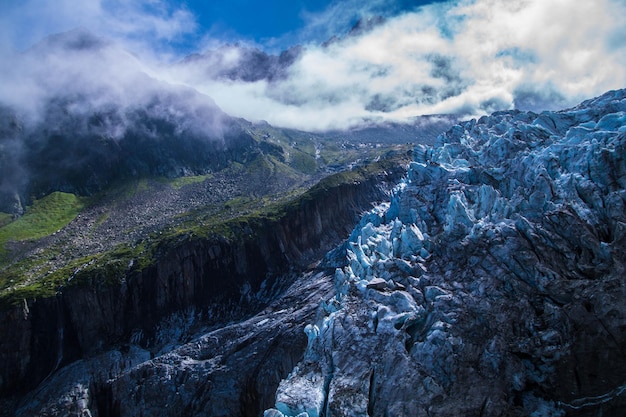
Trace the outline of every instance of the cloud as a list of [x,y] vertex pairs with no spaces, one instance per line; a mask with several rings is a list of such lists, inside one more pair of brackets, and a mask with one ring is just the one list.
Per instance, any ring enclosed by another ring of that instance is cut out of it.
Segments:
[[[214,98],[226,112],[250,119],[262,119],[277,125],[316,130],[345,127],[367,120],[401,120],[421,114],[456,113],[470,117],[510,108],[539,111],[573,105],[585,98],[626,85],[626,44],[617,41],[626,37],[626,27],[615,17],[626,14],[626,5],[621,1],[601,0],[575,5],[563,0],[526,0],[518,2],[499,0],[477,0],[434,4],[393,16],[367,31],[336,40],[328,45],[309,44],[294,65],[289,68],[287,77],[277,82],[242,83],[195,77],[184,71],[173,74],[171,79],[183,82]],[[343,8],[356,6],[351,2],[338,3],[323,13],[310,18],[308,30],[343,27],[348,16],[363,16],[388,2],[380,0],[349,14]]]
[[[40,137],[43,130],[49,136],[60,130],[64,134],[70,133],[76,137],[94,135],[116,140],[121,138],[138,124],[136,119],[142,117],[175,126],[176,134],[183,132],[206,138],[222,139],[228,123],[224,114],[210,97],[178,83],[168,83],[161,80],[159,67],[144,61],[115,42],[95,35],[86,29],[78,29],[49,36],[24,52],[6,52],[0,60],[0,77],[2,84],[0,91],[0,116],[13,115],[18,119],[26,137],[35,131]],[[0,133],[0,140],[8,138]]]
[[300,40],[307,40],[316,39],[323,42],[333,37],[341,34],[360,20],[364,19],[366,20],[374,16],[381,16],[390,15],[395,11],[393,6],[396,2],[389,0],[373,0],[366,2],[355,0],[333,2],[328,8],[321,12],[315,13],[311,13],[303,10],[301,14],[306,25],[299,32]]
[[26,49],[48,35],[81,27],[125,45],[136,52],[142,51],[167,50],[170,43],[184,40],[188,36],[193,35],[198,28],[194,15],[184,7],[173,7],[170,2],[163,0],[141,0],[137,1],[115,0],[85,0],[81,1],[63,0],[48,1],[44,0],[26,0],[17,2],[6,2],[1,6],[0,23],[0,31],[4,44],[4,49],[11,47],[21,50]]
[[[566,107],[610,89],[626,87],[626,28],[618,17],[626,14],[626,4],[619,0],[599,0],[572,5],[567,0],[483,0],[446,2],[384,14],[384,19],[377,19],[374,12],[394,3],[390,0],[374,0],[362,6],[353,0],[338,2],[322,13],[305,17],[309,25],[300,33],[301,39],[318,39],[312,33],[340,35],[324,44],[314,40],[283,55],[268,56],[261,45],[244,44],[225,46],[219,41],[200,37],[194,16],[187,9],[173,7],[163,0],[124,1],[88,0],[84,2],[29,0],[0,5],[0,102],[0,201],[13,201],[13,191],[23,189],[30,171],[18,163],[34,149],[43,152],[57,132],[73,132],[59,136],[75,140],[65,146],[69,152],[74,145],[95,159],[126,139],[143,138],[139,154],[150,155],[151,145],[167,137],[187,149],[209,143],[216,146],[231,133],[232,124],[214,103],[230,115],[254,121],[263,119],[274,125],[312,131],[345,128],[372,122],[403,121],[425,114],[455,114],[471,117],[511,108],[539,111]],[[221,49],[183,61],[176,44],[198,40]],[[357,17],[366,19],[355,32],[347,29]],[[83,28],[40,39],[45,35],[77,26]],[[64,162],[75,155],[56,152]],[[36,157],[36,163],[50,159]]]
[[0,66],[4,87],[0,93],[0,102],[16,109],[22,114],[34,120],[41,115],[43,108],[52,100],[76,99],[82,97],[81,101],[91,108],[99,108],[106,104],[115,104],[123,108],[134,102],[143,100],[149,84],[151,89],[155,89],[155,80],[149,80],[143,70],[143,65],[137,58],[115,44],[98,37],[87,31],[79,29],[47,38],[33,47],[26,53],[14,53],[9,60],[3,60]]
[[[454,35],[454,54],[464,61],[466,68],[465,77],[473,81],[476,87],[489,90],[499,87],[511,95],[511,106],[515,100],[515,92],[544,91],[539,96],[563,97],[562,102],[552,103],[551,107],[570,104],[590,95],[598,94],[608,89],[623,87],[626,81],[626,45],[609,47],[608,40],[623,33],[626,29],[615,17],[626,10],[624,2],[605,0],[575,4],[563,0],[509,2],[490,0],[481,0],[455,9],[451,12],[464,17],[464,22]],[[471,93],[475,89],[469,88],[466,92]]]
[[[216,48],[220,40],[202,38],[193,15],[186,8],[175,8],[162,0],[135,2],[92,0],[78,3],[62,0],[53,6],[42,0],[27,0],[24,6],[12,6],[0,20],[0,27],[13,38],[25,32],[31,39],[69,22],[84,26],[121,44],[132,53],[107,67],[76,58],[76,69],[66,74],[58,62],[66,57],[48,57],[45,66],[32,62],[23,70],[13,65],[0,64],[4,79],[20,79],[19,83],[6,83],[4,99],[36,104],[31,98],[58,90],[46,88],[45,77],[24,77],[38,71],[56,76],[70,86],[106,85],[106,98],[133,101],[139,73],[165,83],[190,87],[213,99],[226,113],[251,120],[265,120],[275,125],[311,130],[349,127],[366,121],[401,120],[424,114],[456,113],[471,117],[511,108],[537,111],[571,106],[583,99],[626,85],[626,28],[617,16],[626,15],[626,4],[620,0],[599,0],[574,4],[565,0],[485,0],[442,2],[416,8],[399,7],[403,2],[384,0],[335,2],[326,10],[316,14],[302,12],[307,25],[298,33],[288,35],[301,41],[310,40],[290,64],[280,68],[281,76],[276,78],[251,76],[245,80],[223,77],[236,72],[237,65],[248,66],[242,74],[256,69],[235,46],[218,59],[190,61],[182,65],[170,65],[175,52],[170,45],[197,39]],[[358,18],[369,19],[383,14],[384,20],[373,20],[369,28],[348,34],[348,29]],[[18,27],[33,22],[43,25],[27,32]],[[95,66],[90,76],[81,75],[80,69]],[[328,39],[338,34],[332,42],[321,45],[318,39]],[[73,78],[86,81],[72,84]]]

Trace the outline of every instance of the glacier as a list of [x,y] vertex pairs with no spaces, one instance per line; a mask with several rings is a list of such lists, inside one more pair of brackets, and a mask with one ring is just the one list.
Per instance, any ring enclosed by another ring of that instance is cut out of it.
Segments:
[[308,345],[304,358],[278,386],[275,408],[267,410],[264,417],[518,415],[545,416],[584,415],[617,415],[625,410],[626,356],[626,289],[624,283],[624,254],[626,247],[626,90],[617,90],[560,112],[506,111],[461,123],[439,137],[435,146],[416,146],[406,179],[392,192],[390,200],[365,214],[344,247],[343,263],[334,270],[334,295],[321,303],[315,321],[307,326]]
[[[626,90],[612,91],[567,110],[541,113],[507,111],[460,123],[440,136],[433,146],[415,145],[408,169],[383,186],[377,176],[358,192],[335,191],[345,204],[332,204],[329,199],[316,201],[317,209],[297,215],[299,228],[290,231],[286,244],[295,239],[310,243],[331,233],[333,221],[347,207],[354,207],[364,191],[380,188],[375,200],[363,198],[361,221],[337,222],[337,238],[314,258],[345,238],[319,262],[292,269],[284,276],[268,276],[256,294],[244,279],[239,303],[250,297],[264,301],[248,315],[215,325],[203,321],[197,310],[180,311],[161,321],[150,345],[139,331],[108,351],[85,357],[56,371],[18,403],[16,416],[259,416],[272,417],[411,416],[535,416],[607,417],[626,414],[626,136]],[[318,226],[314,220],[323,207],[326,229],[316,234],[301,233]],[[219,260],[215,246],[194,247],[194,255],[207,253]],[[241,267],[251,252],[229,251]],[[166,271],[178,271],[173,261]]]

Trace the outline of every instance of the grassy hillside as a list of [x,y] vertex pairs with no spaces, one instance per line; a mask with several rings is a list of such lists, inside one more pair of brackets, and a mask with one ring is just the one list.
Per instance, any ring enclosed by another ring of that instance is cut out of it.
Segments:
[[[32,255],[12,264],[5,264],[0,271],[0,307],[13,304],[25,298],[51,296],[62,287],[74,285],[105,285],[123,278],[129,270],[141,270],[155,261],[154,255],[189,238],[206,238],[217,235],[235,239],[242,230],[251,230],[260,224],[276,221],[308,200],[314,199],[341,184],[357,182],[376,172],[382,172],[402,162],[407,153],[399,152],[393,157],[360,167],[353,170],[328,176],[311,188],[290,189],[268,196],[241,196],[233,198],[221,205],[221,209],[216,212],[214,207],[192,210],[174,218],[167,226],[138,241],[126,241],[104,251],[89,253],[71,259],[60,267],[55,267],[51,260],[61,258],[63,247],[49,246]],[[55,193],[35,202],[23,217],[0,228],[3,245],[10,240],[34,239],[49,235],[70,222],[86,204],[84,200],[70,194]],[[276,170],[282,165],[278,161],[261,158],[248,168],[264,163],[262,170]],[[148,184],[146,193],[158,192]],[[115,198],[113,204],[124,203],[120,199]],[[172,189],[182,184],[171,184]],[[96,220],[91,227],[98,227]]]
[[12,215],[8,213],[0,212],[0,227],[1,227],[11,222],[13,218],[13,216]]
[[[62,228],[74,219],[85,206],[86,200],[69,193],[55,192],[39,200],[35,200],[32,206],[28,207],[24,215],[3,225],[0,229],[0,261],[2,261],[5,253],[5,246],[10,241],[20,241],[38,239],[49,235]],[[6,216],[0,217],[0,224],[3,224]]]

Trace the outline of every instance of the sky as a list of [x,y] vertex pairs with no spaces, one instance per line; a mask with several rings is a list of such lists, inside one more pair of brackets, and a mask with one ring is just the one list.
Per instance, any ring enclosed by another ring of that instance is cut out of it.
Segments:
[[[345,128],[365,122],[389,120],[406,121],[420,115],[451,113],[472,117],[512,108],[537,111],[565,108],[606,91],[626,87],[626,26],[620,16],[626,16],[626,0],[469,0],[447,1],[369,0],[284,0],[257,2],[238,0],[223,1],[111,0],[5,0],[0,3],[0,102],[35,114],[43,102],[56,94],[82,91],[96,107],[112,101],[124,106],[141,105],[140,97],[149,97],[157,85],[191,89],[212,100],[228,114],[253,120],[265,120],[275,125],[310,130]],[[239,66],[244,58],[241,48],[255,48],[272,56],[297,44],[303,48],[281,77],[249,80],[231,79],[215,76]],[[70,31],[77,27],[105,40],[106,47],[78,51],[43,42],[47,49],[44,53],[41,40],[55,33]],[[221,50],[219,60],[205,53],[205,60],[180,64],[188,54]],[[367,31],[348,34],[357,21],[383,17]]]
[[99,34],[129,43],[150,42],[150,48],[179,55],[193,52],[218,42],[242,42],[259,46],[266,50],[279,51],[294,45],[315,42],[321,43],[333,36],[345,33],[361,18],[377,15],[384,16],[393,16],[433,3],[442,3],[442,0],[372,0],[368,1],[342,0],[272,0],[266,1],[234,0],[224,1],[208,0],[190,0],[181,2],[168,0],[86,0],[79,2],[68,0],[51,1],[47,0],[4,0],[0,5],[2,28],[0,32],[5,43],[16,49],[26,49],[48,35],[81,27],[87,28]]

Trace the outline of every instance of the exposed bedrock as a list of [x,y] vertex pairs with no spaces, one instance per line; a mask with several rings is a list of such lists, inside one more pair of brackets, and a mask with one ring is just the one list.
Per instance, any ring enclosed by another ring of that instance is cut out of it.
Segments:
[[235,237],[200,238],[187,235],[173,239],[159,248],[153,264],[140,271],[128,273],[121,281],[98,284],[100,277],[94,277],[92,286],[68,286],[52,298],[24,300],[21,304],[0,313],[0,334],[13,336],[0,339],[0,388],[3,396],[20,395],[36,386],[64,366],[78,359],[92,357],[114,346],[131,344],[147,348],[155,345],[162,320],[176,313],[194,310],[197,318],[203,319],[209,324],[243,317],[260,310],[288,285],[290,271],[302,270],[346,236],[357,221],[361,212],[372,207],[372,203],[385,198],[387,190],[406,173],[403,167],[395,166],[386,170],[362,172],[355,181],[347,182],[324,181],[302,199],[285,210],[283,215],[250,222],[234,223]]

